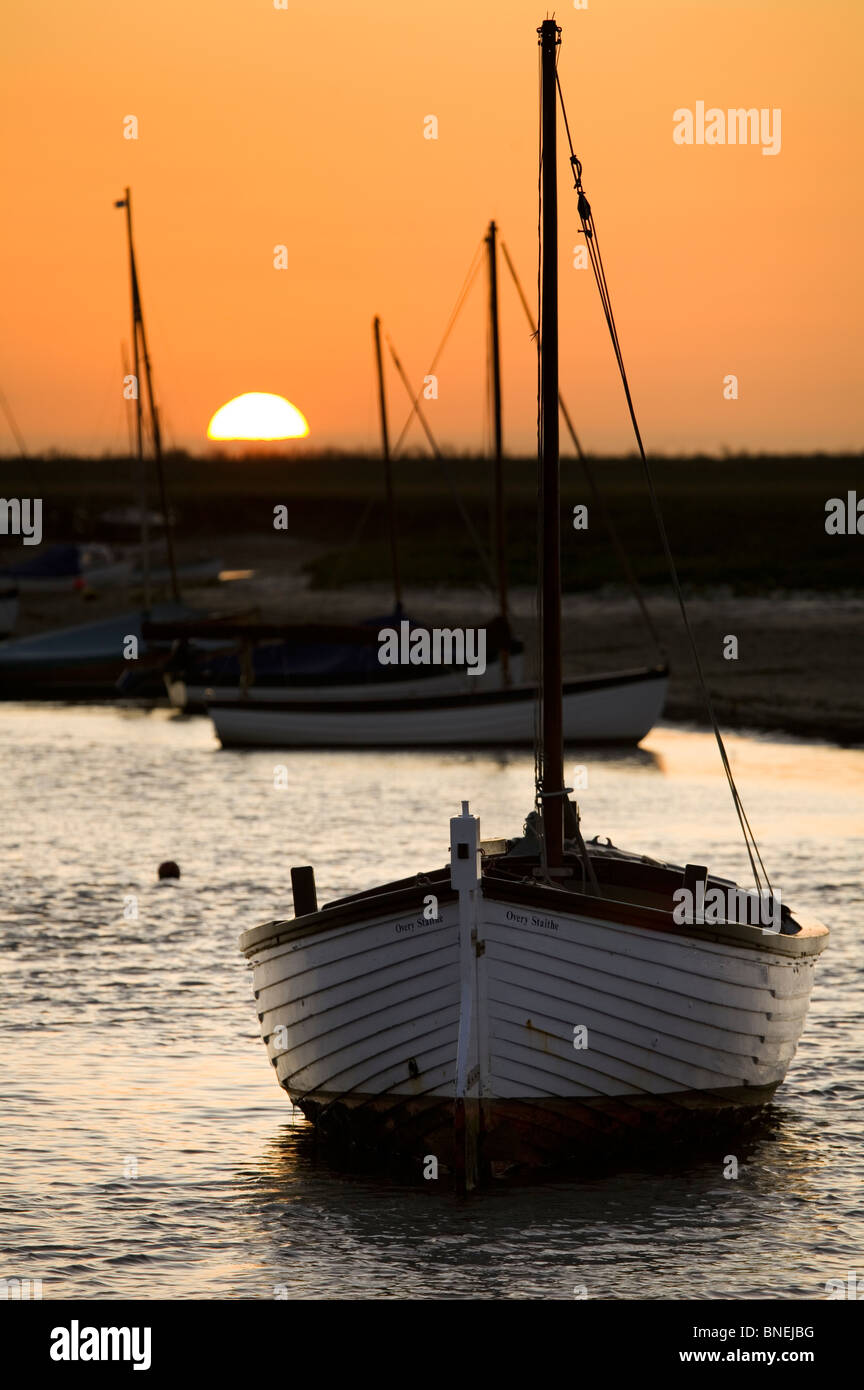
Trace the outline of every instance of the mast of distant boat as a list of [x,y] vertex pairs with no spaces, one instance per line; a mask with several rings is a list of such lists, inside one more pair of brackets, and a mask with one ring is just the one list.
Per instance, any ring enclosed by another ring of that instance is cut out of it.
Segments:
[[500,658],[503,685],[510,685],[509,660],[509,610],[503,475],[502,417],[501,396],[500,349],[497,266],[497,229],[494,220],[490,222],[486,240],[488,252],[489,276],[489,311],[492,378],[493,447],[494,451],[494,505],[497,577],[500,615],[503,621],[504,636]]
[[135,444],[138,467],[140,506],[140,528],[145,612],[149,612],[151,595],[149,544],[149,505],[146,470],[144,459],[142,405],[140,387],[138,320],[140,311],[137,277],[132,236],[131,215],[131,192],[127,187],[124,199],[116,202],[114,207],[125,208],[132,303],[132,368],[135,410]]
[[373,321],[373,331],[376,357],[382,449],[384,467],[387,508],[395,609],[397,616],[402,616],[402,590],[398,551],[397,531],[389,438],[380,332],[380,319],[376,316]]
[[540,597],[542,606],[540,788],[546,868],[553,871],[561,866],[563,858],[564,799],[562,701],[560,517],[557,213],[557,92],[556,61],[560,30],[554,20],[546,19],[539,29],[541,54],[542,158],[542,258],[540,344],[541,381],[540,420],[541,427],[540,460],[542,577]]
[[148,508],[143,443],[143,423],[139,367],[143,357],[149,416],[160,501],[163,518],[172,596],[175,602],[181,601],[175,561],[172,526],[168,507],[162,450],[161,428],[153,390],[150,360],[143,317],[132,232],[131,191],[127,187],[123,199],[116,202],[115,207],[125,208],[132,297],[133,367],[135,383],[136,429],[136,444],[143,498],[141,527],[145,601],[145,610],[150,607],[150,573]]

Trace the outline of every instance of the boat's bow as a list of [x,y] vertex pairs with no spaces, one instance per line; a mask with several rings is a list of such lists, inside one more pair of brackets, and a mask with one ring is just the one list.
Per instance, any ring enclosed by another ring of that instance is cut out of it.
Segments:
[[[371,1144],[464,1170],[469,1183],[486,1162],[535,1163],[577,1158],[591,1151],[740,1119],[764,1106],[784,1077],[806,1019],[815,959],[828,941],[825,926],[782,910],[776,920],[678,920],[678,896],[692,877],[689,866],[676,867],[602,846],[566,840],[563,872],[550,879],[527,836],[482,848],[478,821],[463,803],[463,813],[451,821],[451,864],[243,934],[241,946],[251,964],[261,1030],[280,1084],[326,1134]],[[727,881],[706,874],[701,881],[708,895],[724,894],[732,908],[751,908],[753,899]]]

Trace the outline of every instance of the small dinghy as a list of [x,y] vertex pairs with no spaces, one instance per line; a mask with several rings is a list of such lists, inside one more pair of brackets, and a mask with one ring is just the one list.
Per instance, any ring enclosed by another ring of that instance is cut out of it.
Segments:
[[[318,907],[311,867],[292,868],[295,917],[247,930],[239,942],[250,966],[261,1032],[278,1082],[328,1140],[381,1155],[389,1149],[432,1177],[442,1165],[469,1189],[502,1165],[573,1164],[604,1151],[633,1155],[646,1142],[728,1128],[758,1113],[783,1081],[805,1024],[816,960],[828,941],[827,927],[789,909],[768,877],[730,768],[693,643],[694,660],[753,871],[754,888],[747,891],[707,870],[697,844],[693,863],[676,865],[583,839],[578,808],[569,802],[563,775],[564,704],[561,677],[557,328],[556,22],[547,19],[540,28],[542,120],[542,257],[540,510],[543,542],[541,722],[537,750],[536,806],[519,838],[485,842],[467,801],[450,822],[450,862]],[[582,228],[596,252],[593,217],[581,186],[581,165],[572,155]],[[690,629],[659,508],[655,510],[688,636]],[[594,270],[602,292],[606,276],[599,262]],[[606,297],[610,333],[618,340]]]

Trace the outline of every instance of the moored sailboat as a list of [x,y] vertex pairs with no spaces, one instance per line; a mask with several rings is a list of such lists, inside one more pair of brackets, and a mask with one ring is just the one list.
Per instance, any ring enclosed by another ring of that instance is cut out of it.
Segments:
[[[422,628],[405,616],[379,318],[373,320],[389,548],[393,591],[393,612],[379,620],[367,619],[354,624],[318,623],[247,624],[235,632],[236,644],[217,653],[203,649],[194,624],[184,624],[175,630],[176,645],[164,675],[171,704],[188,712],[206,709],[212,716],[217,735],[224,746],[316,743],[321,732],[307,716],[320,705],[344,704],[346,714],[359,703],[400,701],[437,694],[464,694],[490,684],[494,688],[522,675],[522,645],[510,633],[505,604],[488,634],[488,668],[479,680],[468,676],[463,662],[443,671],[414,668],[400,675],[377,661],[374,627]],[[347,742],[356,743],[364,740],[350,737],[351,722],[349,717]],[[361,528],[372,507],[371,498],[361,519]],[[289,719],[279,718],[282,710],[288,710]],[[267,708],[259,719],[261,705]]]
[[[121,698],[121,681],[133,669],[136,677],[134,694],[137,699],[157,700],[161,692],[161,672],[167,648],[147,641],[142,632],[144,617],[140,611],[132,611],[110,618],[13,639],[0,644],[0,700],[111,701]],[[150,616],[166,622],[188,616],[190,609],[167,603],[150,608]],[[134,660],[124,658],[124,653],[135,650]]]
[[[489,1163],[544,1164],[579,1158],[588,1150],[630,1148],[634,1142],[738,1121],[767,1103],[785,1075],[804,1025],[816,958],[827,941],[824,926],[784,911],[778,931],[731,918],[719,924],[683,926],[674,920],[674,895],[686,881],[687,869],[625,854],[610,847],[565,841],[559,865],[542,865],[542,843],[509,842],[503,853],[481,843],[478,819],[465,812],[451,822],[451,865],[314,909],[295,889],[295,920],[269,923],[245,933],[240,943],[251,966],[260,1027],[278,1082],[325,1136],[418,1158],[430,1154],[474,1181]],[[730,887],[712,876],[705,881],[709,892]]]
[[[534,736],[538,688],[532,683],[498,686],[496,669],[490,668],[479,681],[461,671],[450,674],[429,674],[421,682],[410,680],[311,688],[298,684],[277,691],[264,689],[253,708],[243,694],[206,706],[223,747],[305,747],[531,746]],[[568,679],[562,687],[563,737],[579,746],[639,744],[662,714],[668,680],[667,669],[657,666]]]
[[[129,188],[114,207],[124,209],[132,307],[133,370],[131,376],[135,448],[143,504],[133,514],[140,527],[141,546],[122,556],[103,543],[48,545],[37,555],[0,573],[0,584],[8,576],[22,594],[29,596],[67,592],[143,588],[142,601],[138,606],[108,618],[30,634],[4,642],[0,648],[0,699],[77,701],[112,700],[129,697],[150,702],[163,697],[162,673],[170,648],[166,640],[147,638],[147,625],[166,625],[195,618],[195,610],[181,601],[179,574],[197,581],[217,577],[222,563],[213,559],[177,566],[163,465],[161,427],[155,397],[133,237],[131,195]],[[162,510],[154,516],[147,506],[145,430],[150,433]],[[154,567],[150,526],[161,521],[164,528],[165,566]],[[154,586],[168,583],[171,599],[154,605],[151,601]],[[142,363],[147,395],[146,423],[138,373]]]
[[[632,1148],[642,1138],[742,1121],[765,1105],[784,1078],[806,1018],[816,959],[827,943],[827,928],[788,909],[768,880],[715,724],[717,739],[754,872],[755,892],[746,892],[697,863],[678,866],[585,840],[564,782],[561,662],[557,326],[556,22],[547,19],[540,28],[542,121],[541,516],[543,530],[542,731],[538,749],[537,805],[519,838],[484,842],[467,802],[450,822],[450,864],[341,899],[318,909],[311,868],[292,870],[296,918],[253,928],[242,935],[267,1054],[282,1087],[325,1136],[450,1166],[470,1188],[495,1165],[570,1161],[595,1148]],[[593,225],[577,171],[582,225]]]
[[[322,657],[322,679],[293,659],[289,645],[283,649],[284,676],[255,673],[256,654],[253,648],[244,667],[254,678],[216,687],[185,683],[181,699],[203,701],[223,747],[532,745],[538,695],[537,683],[524,679],[522,645],[511,631],[506,548],[496,224],[493,220],[484,239],[488,269],[490,357],[492,392],[495,563],[488,566],[498,613],[483,633],[488,659],[483,673],[467,671],[464,664],[428,669],[405,652],[401,677],[375,662],[355,679],[332,680]],[[564,737],[582,745],[639,743],[661,716],[668,686],[668,668],[660,661],[650,666],[572,677],[563,688]],[[386,622],[404,628],[398,539],[379,318],[373,325],[395,614]],[[411,411],[420,419],[437,459],[441,455],[416,396]],[[394,361],[409,391],[403,369],[394,351]],[[567,410],[564,415],[579,450]]]

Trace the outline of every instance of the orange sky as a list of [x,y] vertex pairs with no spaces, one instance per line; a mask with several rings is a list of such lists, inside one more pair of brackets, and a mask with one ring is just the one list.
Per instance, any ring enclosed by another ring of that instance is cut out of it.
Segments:
[[[246,390],[284,393],[304,411],[318,445],[375,445],[376,413],[370,321],[379,312],[413,380],[422,379],[487,220],[494,215],[529,288],[536,282],[537,26],[547,12],[528,0],[290,0],[283,11],[270,0],[157,0],[134,6],[107,0],[7,0],[5,8],[1,388],[12,405],[27,446],[122,450],[126,440],[120,345],[130,337],[123,219],[111,204],[131,184],[142,291],[168,442],[202,449],[208,418],[227,399]],[[626,359],[648,448],[861,448],[861,270],[864,7],[850,0],[588,0],[587,10],[558,5],[563,37],[559,74],[600,235]],[[587,447],[610,451],[630,446],[624,407],[591,273],[571,268],[577,212],[561,160],[562,386]],[[480,447],[484,440],[485,359],[484,284],[479,282],[443,359],[430,419],[442,443]],[[701,100],[710,106],[782,109],[782,150],[775,158],[754,147],[674,145],[672,112]],[[506,282],[502,294],[506,442],[512,450],[533,448],[536,377],[522,312]],[[391,373],[389,387],[395,433],[404,415],[401,387]],[[721,382],[729,372],[739,375],[740,399],[724,401]],[[273,247],[288,246],[289,270],[273,270]],[[123,117],[138,116],[139,140],[123,139]],[[427,114],[439,118],[438,141],[422,138]],[[0,418],[0,451],[15,449],[6,422]]]

